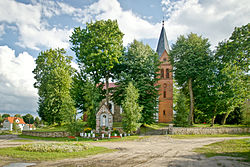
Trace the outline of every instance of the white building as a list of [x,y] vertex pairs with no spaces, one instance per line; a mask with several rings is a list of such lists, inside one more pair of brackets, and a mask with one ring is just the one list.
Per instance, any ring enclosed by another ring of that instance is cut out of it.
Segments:
[[12,131],[13,129],[13,125],[15,121],[17,128],[21,130],[21,131],[24,130],[33,130],[34,128],[35,127],[31,124],[26,124],[22,118],[16,117],[9,117],[5,118],[5,119],[3,123],[3,130],[7,130]]

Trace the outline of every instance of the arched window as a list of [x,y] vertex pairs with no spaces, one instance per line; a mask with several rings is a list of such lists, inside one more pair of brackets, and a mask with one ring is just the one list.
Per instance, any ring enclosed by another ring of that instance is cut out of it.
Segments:
[[169,78],[170,74],[169,76],[169,69],[166,69],[166,78]]
[[163,111],[163,115],[165,115],[166,114],[164,109]]
[[164,69],[161,69],[161,78],[164,78]]
[[166,98],[166,90],[164,90],[163,94],[163,98]]

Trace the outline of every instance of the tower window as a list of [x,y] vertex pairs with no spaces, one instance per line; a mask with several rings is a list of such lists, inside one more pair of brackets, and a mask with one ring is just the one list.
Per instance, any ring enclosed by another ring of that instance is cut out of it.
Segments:
[[163,110],[163,115],[166,115],[165,110]]
[[161,69],[161,78],[164,78],[164,69]]
[[166,90],[164,90],[163,94],[163,98],[166,98]]
[[166,69],[166,78],[169,78],[169,69]]

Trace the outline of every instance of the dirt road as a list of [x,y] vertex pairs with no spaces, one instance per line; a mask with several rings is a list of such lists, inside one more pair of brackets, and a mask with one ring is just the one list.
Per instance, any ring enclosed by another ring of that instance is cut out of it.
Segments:
[[[166,136],[154,136],[138,141],[114,142],[96,142],[90,144],[97,146],[101,146],[119,150],[111,153],[102,154],[86,157],[87,158],[68,159],[53,161],[41,162],[36,165],[42,167],[46,166],[75,167],[81,167],[86,166],[97,167],[101,166],[108,167],[131,167],[129,166],[138,167],[159,167],[163,166],[170,167],[223,167],[241,167],[250,166],[250,164],[245,162],[241,162],[237,161],[237,158],[227,157],[217,157],[207,158],[200,154],[193,152],[192,153],[192,149],[200,147],[204,145],[212,143],[229,139],[233,139],[231,138],[211,138],[189,139],[173,139]],[[239,139],[238,138],[233,138],[234,139]],[[1,138],[0,141],[1,144]]]

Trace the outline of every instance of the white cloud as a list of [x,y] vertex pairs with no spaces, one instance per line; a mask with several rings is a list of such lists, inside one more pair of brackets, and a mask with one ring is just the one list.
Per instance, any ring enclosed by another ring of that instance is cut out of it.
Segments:
[[124,34],[125,34],[124,39],[124,45],[126,45],[131,42],[135,39],[139,40],[146,39],[158,38],[159,32],[161,25],[161,23],[156,24],[152,24],[149,22],[140,17],[135,15],[131,10],[127,11],[125,11],[121,8],[120,3],[116,0],[100,0],[97,2],[92,4],[84,9],[84,16],[81,21],[84,23],[93,20],[97,19],[98,20],[104,19],[105,20],[110,19],[115,20],[113,19],[117,19],[119,26],[119,27]]
[[32,72],[35,66],[34,58],[26,52],[19,54],[16,58],[15,51],[11,49],[7,46],[0,46],[0,103],[0,111],[31,111],[35,112],[37,108],[37,90],[32,86],[35,81]]
[[250,13],[250,0],[240,0],[242,1],[234,0],[182,0],[176,1],[166,0],[162,0],[163,10],[165,12],[168,19],[166,23],[169,35],[169,39],[176,40],[177,36],[183,34],[187,34],[191,32],[197,33],[202,35],[210,40],[213,46],[217,45],[217,43],[225,39],[229,38],[234,28],[234,27],[243,25],[249,23]]
[[18,44],[25,48],[29,48],[39,50],[39,46],[44,46],[50,48],[58,48],[56,47],[65,48],[69,48],[69,34],[71,34],[72,30],[67,28],[61,29],[54,27],[50,28],[46,20],[42,17],[50,17],[60,14],[60,11],[56,8],[56,4],[52,1],[42,1],[45,3],[39,3],[35,2],[32,4],[26,4],[14,1],[15,0],[9,0],[7,1],[0,1],[0,12],[1,10],[0,18],[0,22],[6,22],[10,24],[14,24],[17,26],[19,34],[19,40]]

